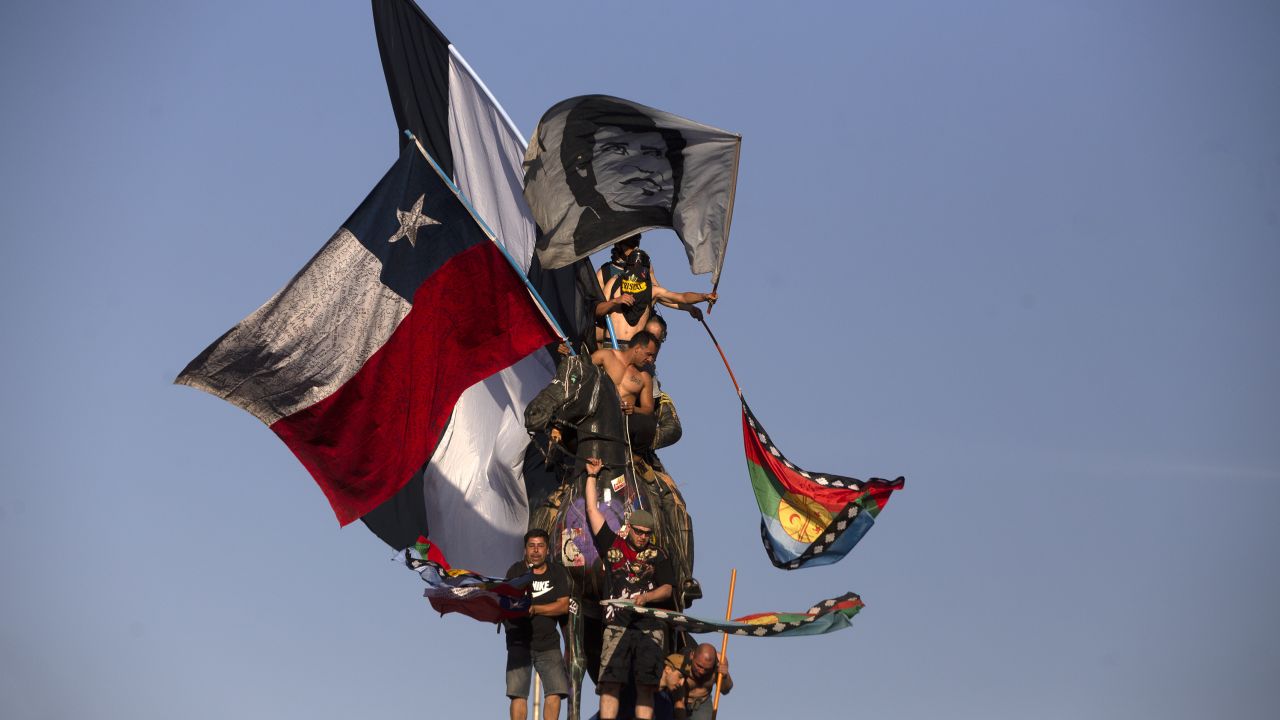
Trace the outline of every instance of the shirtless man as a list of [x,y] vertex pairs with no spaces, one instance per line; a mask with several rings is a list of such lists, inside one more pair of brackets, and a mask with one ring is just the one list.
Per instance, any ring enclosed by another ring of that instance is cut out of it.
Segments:
[[655,406],[652,375],[642,369],[655,362],[660,346],[659,341],[647,331],[639,330],[632,335],[629,346],[619,351],[604,347],[591,355],[592,362],[607,373],[617,388],[622,410],[628,417],[628,427],[633,445],[646,448],[652,446],[656,427]]
[[629,416],[636,413],[650,415],[654,412],[652,377],[642,370],[656,359],[660,345],[657,339],[647,331],[639,330],[632,335],[630,346],[619,351],[604,347],[590,355],[593,363],[607,372],[617,388],[623,412]]
[[733,682],[729,672],[727,659],[720,659],[713,645],[702,643],[686,654],[683,668],[685,679],[683,686],[672,694],[674,702],[676,718],[690,718],[694,720],[711,719],[713,707],[710,700],[714,692],[717,674],[721,676],[721,694],[726,695],[733,689]]
[[608,315],[619,342],[631,341],[638,332],[645,328],[655,302],[687,310],[694,311],[693,304],[701,302],[714,303],[718,298],[717,294],[692,292],[676,293],[663,288],[654,277],[647,254],[638,249],[640,236],[636,235],[619,242],[614,247],[611,260],[596,273],[606,301],[595,306],[597,317]]

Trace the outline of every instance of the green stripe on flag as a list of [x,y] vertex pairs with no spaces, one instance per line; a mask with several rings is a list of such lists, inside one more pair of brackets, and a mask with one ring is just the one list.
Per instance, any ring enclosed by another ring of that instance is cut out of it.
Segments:
[[781,489],[776,482],[765,469],[756,463],[748,459],[747,463],[751,482],[758,506],[762,514],[768,517],[776,517],[779,505],[782,498]]

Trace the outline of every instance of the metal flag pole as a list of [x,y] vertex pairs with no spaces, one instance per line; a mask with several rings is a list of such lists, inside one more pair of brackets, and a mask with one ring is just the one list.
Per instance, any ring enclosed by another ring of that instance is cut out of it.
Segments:
[[620,348],[611,318],[606,314],[606,323],[611,343],[612,349],[619,350]]
[[[731,581],[725,618],[726,622],[731,620],[733,602],[736,583],[736,567],[731,571]],[[717,668],[716,686],[712,709],[712,716],[714,720],[718,713],[718,705],[721,693],[721,683],[723,675]],[[724,662],[726,656],[727,648],[728,633],[723,633],[719,659],[720,663]]]
[[534,287],[523,270],[502,244],[497,239],[495,234],[475,209],[467,197],[430,155],[411,131],[405,129],[404,134],[410,138],[441,179],[445,181],[511,266],[539,307],[545,318],[568,348],[569,354],[573,355],[577,354],[546,303]]

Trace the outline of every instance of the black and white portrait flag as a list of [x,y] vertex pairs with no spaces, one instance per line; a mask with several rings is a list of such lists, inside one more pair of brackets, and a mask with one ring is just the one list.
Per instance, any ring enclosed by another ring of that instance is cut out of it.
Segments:
[[626,100],[591,94],[562,101],[543,114],[525,154],[525,196],[541,233],[536,249],[543,268],[564,267],[627,236],[653,228],[673,228],[684,244],[693,274],[713,273],[717,281],[723,261],[731,217],[741,136]]

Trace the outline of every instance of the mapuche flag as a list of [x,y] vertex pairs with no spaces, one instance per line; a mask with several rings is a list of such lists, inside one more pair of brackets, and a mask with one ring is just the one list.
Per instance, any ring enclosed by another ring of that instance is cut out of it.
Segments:
[[432,456],[462,391],[557,339],[514,270],[445,177],[416,144],[407,144],[396,162],[359,207],[320,251],[279,293],[195,358],[175,381],[216,395],[254,415],[276,432],[317,481],[343,526],[361,517],[395,496]]
[[761,534],[766,551],[774,566],[788,570],[834,563],[844,557],[868,531],[894,491],[905,486],[903,476],[891,481],[875,478],[865,481],[827,473],[809,472],[796,466],[781,453],[742,398],[744,443],[750,479],[762,517]]
[[480,621],[494,623],[505,620],[527,617],[531,601],[527,590],[534,580],[533,572],[527,572],[519,577],[508,579],[484,576],[467,570],[451,567],[437,546],[421,536],[414,548],[403,551],[406,566],[417,572],[427,585],[423,595],[441,615],[452,612],[457,612]]
[[760,637],[792,637],[824,634],[849,627],[851,618],[865,606],[856,593],[847,593],[838,597],[822,601],[803,613],[789,612],[772,612],[758,613],[731,620],[722,620],[699,618],[679,612],[648,607],[636,607],[630,600],[608,600],[603,602],[626,608],[631,611],[663,620],[674,629],[696,634],[718,632],[736,635]]

